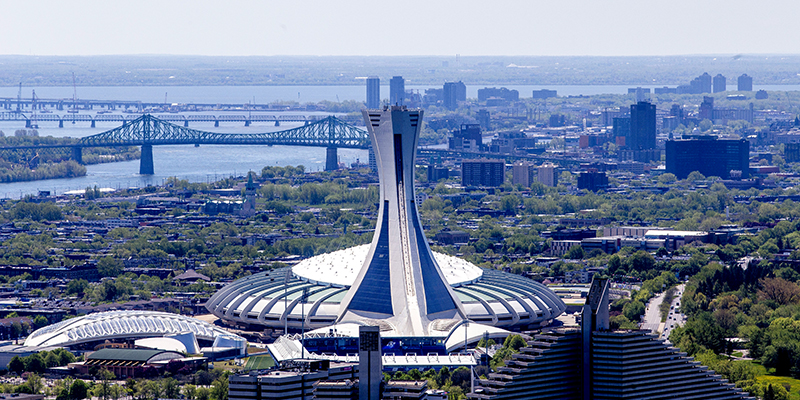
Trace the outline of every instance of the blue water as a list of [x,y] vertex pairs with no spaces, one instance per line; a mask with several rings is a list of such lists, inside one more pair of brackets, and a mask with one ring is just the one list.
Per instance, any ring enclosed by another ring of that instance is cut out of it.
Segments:
[[[56,194],[62,194],[68,191],[84,189],[88,187],[113,188],[141,187],[161,183],[167,178],[173,176],[193,182],[210,182],[229,176],[241,176],[252,170],[258,172],[265,166],[304,165],[307,172],[324,170],[327,149],[318,147],[278,146],[187,146],[157,146],[153,147],[155,176],[139,176],[139,161],[88,165],[86,177],[0,184],[0,198],[17,198],[43,190],[48,190]],[[55,122],[39,123],[39,132],[41,136],[73,137],[78,138],[116,128],[120,123],[108,122],[99,122],[96,128],[90,128],[88,123],[65,124],[64,128],[58,128]],[[211,122],[205,123],[193,122],[191,127],[202,130],[229,133],[257,133],[293,128],[300,124],[282,123],[281,128],[267,123],[261,124],[255,123],[248,128],[236,123],[223,123],[216,129]],[[348,165],[356,161],[366,162],[368,158],[367,150],[338,149],[339,161]],[[21,122],[0,122],[0,128],[7,136],[23,126]]]

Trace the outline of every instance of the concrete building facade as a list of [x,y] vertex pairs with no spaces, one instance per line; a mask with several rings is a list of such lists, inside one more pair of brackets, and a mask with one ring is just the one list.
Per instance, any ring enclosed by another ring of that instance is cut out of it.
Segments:
[[737,90],[740,91],[752,91],[753,89],[753,81],[752,77],[751,77],[746,74],[743,74],[737,78]]
[[512,183],[515,185],[521,185],[524,187],[530,187],[535,180],[535,174],[537,167],[531,163],[527,162],[518,162],[513,165],[512,174]]
[[468,395],[469,400],[595,400],[638,399],[669,400],[673,399],[712,400],[755,400],[710,370],[645,330],[609,330],[609,280],[594,278],[582,312],[580,329],[570,328],[559,328],[536,334],[531,342],[495,373],[490,373],[487,378],[477,380],[475,392]]
[[558,185],[558,172],[557,168],[554,164],[549,163],[545,164],[537,168],[537,180],[542,184],[547,186],[554,187]]
[[717,74],[713,79],[713,93],[718,93],[726,91],[726,77],[720,74]]

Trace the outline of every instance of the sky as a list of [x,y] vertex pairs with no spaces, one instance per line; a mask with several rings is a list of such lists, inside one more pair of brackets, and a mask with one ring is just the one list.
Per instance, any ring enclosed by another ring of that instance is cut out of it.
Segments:
[[224,0],[131,0],[127,1],[95,0],[0,0],[0,55],[86,55],[153,54],[238,56],[308,55],[312,56],[513,55],[549,56],[582,55],[616,56],[710,54],[800,54],[800,29],[796,29],[800,0],[679,0],[663,1],[641,0],[463,0],[457,1],[421,0],[390,1],[372,0]]

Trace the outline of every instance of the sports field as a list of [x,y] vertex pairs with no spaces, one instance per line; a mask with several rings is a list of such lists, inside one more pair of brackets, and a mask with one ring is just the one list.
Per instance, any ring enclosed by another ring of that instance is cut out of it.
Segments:
[[244,370],[251,370],[268,369],[274,366],[275,363],[271,356],[267,355],[260,355],[258,356],[252,356],[248,358],[244,366]]

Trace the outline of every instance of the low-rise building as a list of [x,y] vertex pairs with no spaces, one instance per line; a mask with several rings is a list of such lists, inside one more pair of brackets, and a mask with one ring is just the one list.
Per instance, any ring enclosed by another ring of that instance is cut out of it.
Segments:
[[262,371],[254,371],[247,373],[230,375],[228,400],[254,400],[263,399],[286,400],[300,400],[313,398],[316,383],[322,381],[341,381],[348,380],[352,382],[358,379],[358,363],[341,363],[324,360],[297,360],[286,364],[280,370]]

